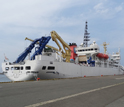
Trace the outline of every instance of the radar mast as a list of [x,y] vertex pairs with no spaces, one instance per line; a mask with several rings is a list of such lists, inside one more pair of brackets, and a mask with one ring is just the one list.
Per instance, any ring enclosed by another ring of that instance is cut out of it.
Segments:
[[85,31],[84,36],[83,45],[84,47],[88,47],[88,41],[90,41],[89,37],[90,39],[90,36],[87,36],[91,33],[88,33],[88,30],[87,32],[88,28],[87,22],[88,23],[86,20],[85,25]]

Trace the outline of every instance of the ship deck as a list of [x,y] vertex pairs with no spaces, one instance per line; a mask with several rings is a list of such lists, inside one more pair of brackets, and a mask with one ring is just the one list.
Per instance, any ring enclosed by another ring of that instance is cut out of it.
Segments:
[[27,106],[28,107],[37,107],[35,106],[42,107],[91,107],[120,107],[124,105],[124,75],[120,75],[122,76],[116,76],[88,77],[81,78],[65,79],[45,80],[36,81],[16,82],[4,83],[0,83],[0,107],[23,107]]

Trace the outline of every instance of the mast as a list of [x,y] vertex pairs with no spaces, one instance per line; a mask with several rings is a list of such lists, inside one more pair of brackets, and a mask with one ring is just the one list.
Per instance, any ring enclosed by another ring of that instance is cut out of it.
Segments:
[[87,36],[91,33],[88,33],[87,29],[88,31],[88,25],[87,24],[88,22],[86,20],[85,25],[85,31],[84,35],[83,46],[86,47],[88,46],[88,41],[90,41],[89,37],[90,39],[90,36]]
[[105,42],[102,44],[104,49],[104,53],[106,54],[107,50],[107,45],[110,45]]

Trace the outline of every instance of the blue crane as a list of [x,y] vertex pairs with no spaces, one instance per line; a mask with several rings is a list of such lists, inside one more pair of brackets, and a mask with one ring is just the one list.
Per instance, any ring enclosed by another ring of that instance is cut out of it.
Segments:
[[42,38],[39,42],[39,47],[36,47],[35,49],[35,53],[31,56],[31,60],[34,60],[35,59],[35,55],[41,54],[42,50],[44,49],[46,45],[49,41],[51,38],[50,36],[46,37],[42,37]]
[[36,43],[39,42],[39,47],[37,47],[37,49],[33,55],[32,54],[31,60],[35,59],[35,55],[41,54],[42,50],[44,49],[46,44],[48,43],[51,38],[50,36],[46,37],[42,37],[38,39],[35,39],[25,50],[17,59],[15,62],[16,63],[23,62],[25,58],[26,58],[29,53],[31,53],[31,51],[35,46]]

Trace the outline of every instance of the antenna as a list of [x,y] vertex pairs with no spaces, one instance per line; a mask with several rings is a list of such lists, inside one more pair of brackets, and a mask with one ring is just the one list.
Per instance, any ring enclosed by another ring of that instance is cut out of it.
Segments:
[[90,41],[89,37],[90,39],[90,36],[87,36],[91,33],[88,33],[87,29],[88,31],[88,25],[87,24],[88,22],[86,20],[85,25],[85,31],[84,35],[83,46],[86,47],[88,46],[88,41]]
[[119,55],[120,53],[120,46],[119,48]]

